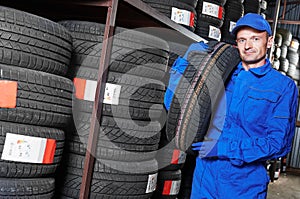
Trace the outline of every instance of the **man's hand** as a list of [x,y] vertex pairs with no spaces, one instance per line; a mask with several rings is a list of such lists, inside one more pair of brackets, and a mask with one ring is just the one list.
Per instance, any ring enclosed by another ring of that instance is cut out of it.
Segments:
[[217,157],[218,155],[218,153],[217,140],[212,139],[212,140],[205,141],[201,142],[193,143],[192,145],[192,149],[196,151],[199,151],[199,155],[201,158],[212,157]]

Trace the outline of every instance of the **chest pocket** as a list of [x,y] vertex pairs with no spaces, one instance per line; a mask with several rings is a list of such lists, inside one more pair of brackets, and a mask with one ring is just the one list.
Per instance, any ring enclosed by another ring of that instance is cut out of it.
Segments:
[[251,88],[249,88],[249,91],[247,96],[245,100],[244,112],[244,116],[248,122],[252,123],[253,124],[265,124],[265,122],[267,118],[270,114],[272,114],[273,109],[280,97],[280,93],[270,90],[262,90]]

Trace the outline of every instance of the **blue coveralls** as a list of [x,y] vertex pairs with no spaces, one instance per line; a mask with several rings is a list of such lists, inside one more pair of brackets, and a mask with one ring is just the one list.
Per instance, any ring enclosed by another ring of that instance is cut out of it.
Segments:
[[[217,143],[218,151],[218,159],[202,158],[197,157],[193,179],[191,199],[209,199],[213,198],[220,199],[257,199],[266,198],[267,190],[269,179],[264,165],[266,160],[284,156],[290,151],[295,129],[295,120],[298,90],[294,82],[271,67],[268,58],[265,65],[245,71],[240,62],[224,89],[227,97],[223,96],[223,100],[226,100],[227,108],[221,105],[217,110],[217,114],[224,114],[218,116],[213,125],[210,131],[218,131],[221,133]],[[220,118],[225,118],[225,122],[222,123]]]

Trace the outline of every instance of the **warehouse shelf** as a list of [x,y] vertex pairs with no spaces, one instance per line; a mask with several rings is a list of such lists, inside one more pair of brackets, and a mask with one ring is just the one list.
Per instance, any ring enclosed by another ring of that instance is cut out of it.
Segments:
[[152,32],[150,34],[158,34],[163,39],[169,40],[171,38],[175,39],[181,43],[188,45],[196,41],[205,41],[204,39],[178,24],[140,0],[66,0],[62,1],[58,0],[46,0],[42,1],[34,0],[29,1],[15,0],[2,0],[0,4],[3,6],[7,6],[35,14],[49,19],[55,21],[71,19],[74,20],[85,20],[103,23],[106,24],[100,60],[99,73],[97,84],[97,88],[95,100],[95,105],[93,109],[90,131],[83,174],[80,195],[81,199],[89,197],[89,191],[93,169],[94,158],[92,154],[95,154],[95,150],[97,143],[97,139],[99,126],[97,119],[101,117],[102,101],[104,95],[104,91],[102,82],[106,82],[107,71],[104,70],[108,65],[110,59],[111,43],[111,39],[107,39],[113,36],[115,26],[121,26],[127,28],[152,27],[162,27],[161,32],[165,29],[174,30],[166,32],[169,34],[164,34]]

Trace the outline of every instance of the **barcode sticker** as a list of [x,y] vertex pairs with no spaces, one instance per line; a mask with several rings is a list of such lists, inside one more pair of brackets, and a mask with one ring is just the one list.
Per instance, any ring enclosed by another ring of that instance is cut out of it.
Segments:
[[203,14],[207,15],[221,19],[222,19],[223,14],[223,10],[222,7],[212,3],[204,2],[203,1],[202,14]]
[[185,152],[182,151],[177,149],[174,149],[173,152],[171,163],[172,164],[181,164],[185,162],[186,156]]
[[[97,81],[81,79],[79,78],[74,78],[75,91],[75,95],[77,99],[79,99],[93,102],[95,99],[96,92],[97,86]],[[103,103],[108,104],[118,105],[119,103],[119,99],[121,90],[121,86],[116,84],[106,83],[105,86],[105,91],[104,96]]]
[[56,146],[56,141],[52,139],[28,136],[10,133],[7,133],[5,139],[4,146],[1,158],[3,160],[13,161],[17,162],[38,163],[48,164],[53,163],[55,150]]
[[103,103],[107,104],[118,105],[119,103],[119,99],[121,90],[121,86],[119,85],[108,83],[106,83],[106,85],[105,90]]
[[232,31],[236,25],[236,22],[230,21],[229,32],[233,32]]
[[209,33],[208,37],[216,40],[219,41],[221,40],[221,31],[220,29],[210,25],[209,28]]
[[181,181],[179,180],[175,181],[165,181],[163,190],[162,195],[176,195],[178,194],[180,190],[180,187]]
[[173,7],[172,6],[171,20],[179,24],[187,25],[188,26],[193,27],[194,25],[194,20],[195,16],[194,13],[189,11],[180,9]]
[[152,174],[148,176],[148,182],[146,190],[145,194],[146,193],[151,193],[155,191],[156,189],[157,183],[157,179],[158,173],[154,174]]

